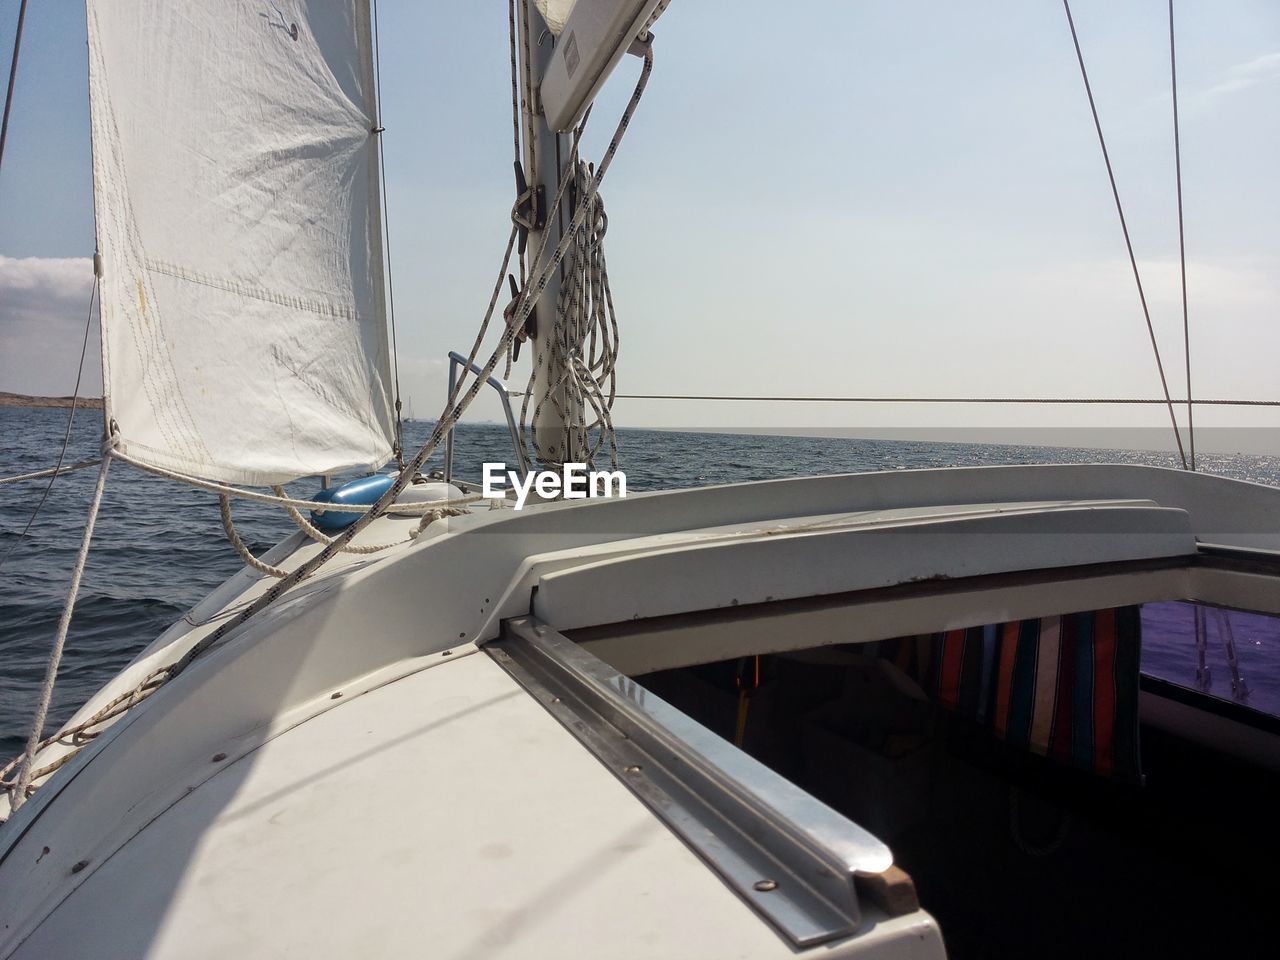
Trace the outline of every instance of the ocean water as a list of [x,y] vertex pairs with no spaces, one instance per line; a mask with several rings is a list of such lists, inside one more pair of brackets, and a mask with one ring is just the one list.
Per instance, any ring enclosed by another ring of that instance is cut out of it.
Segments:
[[[53,729],[147,644],[241,566],[222,531],[216,497],[117,465],[112,467],[49,718]],[[1171,456],[1123,451],[981,444],[620,430],[620,457],[631,491],[841,472],[1012,463],[1128,462],[1175,466]],[[47,480],[0,486],[0,555],[14,547],[0,572],[0,756],[6,759],[22,747],[79,542],[97,469],[89,469],[59,477],[36,524],[23,542],[16,539]],[[0,477],[46,468],[54,462],[66,426],[66,410],[0,407]],[[1280,714],[1280,640],[1274,620],[1248,618],[1233,622],[1240,668],[1251,690],[1249,705]],[[1195,687],[1196,649],[1177,613],[1152,611],[1163,626],[1164,641],[1144,644],[1144,670]],[[455,464],[459,476],[478,477],[481,462],[509,460],[509,437],[503,424],[463,424],[458,429]],[[240,501],[234,507],[238,527],[249,549],[260,554],[293,530],[280,510]],[[1238,456],[1201,458],[1204,470],[1280,486],[1280,458]],[[78,411],[67,462],[95,457],[102,428],[99,411]],[[1210,633],[1211,692],[1230,699],[1230,673],[1219,641]],[[428,438],[431,423],[406,423],[406,444],[413,448]],[[314,494],[316,483],[304,480],[290,487],[298,495]]]

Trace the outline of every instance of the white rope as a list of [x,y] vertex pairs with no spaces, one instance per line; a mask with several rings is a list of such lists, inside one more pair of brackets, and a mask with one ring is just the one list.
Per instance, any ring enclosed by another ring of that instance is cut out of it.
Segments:
[[[220,483],[159,467],[134,458],[118,449],[112,449],[110,456],[148,473],[222,495],[271,504],[321,511],[336,509],[333,503],[284,497]],[[342,512],[365,512],[371,509],[369,505],[353,504],[342,504]]]
[[64,647],[103,495],[111,457],[103,456],[79,551],[54,641],[46,667],[46,671],[24,756],[19,767],[10,800],[11,809],[15,810],[25,801],[27,788],[32,778],[32,765],[46,720]]
[[236,529],[230,511],[230,498],[226,495],[220,495],[219,502],[221,519],[227,538],[246,565],[266,575],[278,578],[286,577],[289,572],[281,568],[270,565],[256,557],[243,542]]
[[[366,514],[372,511],[375,505],[331,502],[299,499],[273,493],[269,494],[245,488],[229,485],[158,467],[136,459],[118,449],[110,450],[111,457],[149,473],[222,495],[280,506],[311,510],[322,513],[327,511]],[[396,513],[416,514],[425,513],[442,504],[437,501],[432,502],[401,504],[396,505]],[[463,497],[444,501],[444,505],[464,505],[474,501],[475,497]]]
[[[594,468],[596,455],[608,444],[611,465],[617,468],[617,441],[610,414],[616,394],[616,368],[619,334],[602,245],[608,222],[601,195],[586,189],[593,178],[589,163],[574,158],[574,187],[586,214],[572,237],[572,245],[564,263],[563,276],[549,351],[537,355],[521,409],[521,437],[532,435],[536,459],[555,466],[560,462],[549,460],[538,441],[537,431],[529,429],[529,408],[538,369],[546,365],[560,374],[548,379],[544,391],[533,404],[532,422],[536,423],[545,404],[550,403],[562,414],[561,395],[570,413],[560,449],[565,451],[565,462],[582,462]],[[589,407],[595,418],[589,423],[579,416],[579,412]]]
[[437,520],[449,517],[453,517],[465,515],[470,512],[464,509],[456,508],[441,507],[432,511],[424,516],[411,534],[412,539],[418,537],[429,525]]
[[[422,520],[408,538],[413,538],[433,520],[443,516],[462,516],[471,512],[465,507],[448,505],[460,503],[473,503],[485,498],[480,495],[473,495],[461,499],[427,502],[418,506],[427,507]],[[286,511],[295,524],[310,538],[326,546],[332,543],[336,538],[327,535],[308,521],[301,513],[291,506],[285,506]],[[407,542],[405,539],[377,544],[357,545],[347,545],[342,547],[342,552],[357,555],[369,555]],[[278,486],[273,486],[273,490],[283,497],[285,492]],[[398,511],[405,505],[401,504],[394,508]]]
[[57,476],[100,464],[101,459],[92,459],[61,467],[57,466],[38,471],[7,477],[0,477],[0,485],[3,485],[41,478]]
[[[429,523],[443,516],[462,516],[470,512],[466,507],[451,504],[470,503],[483,499],[479,494],[459,499],[396,506],[398,512],[403,506],[425,511],[422,520],[406,538],[375,544],[353,545],[348,544],[340,547],[341,552],[354,555],[369,555],[406,543],[415,538]],[[254,555],[244,543],[234,524],[230,508],[230,496],[223,494],[219,499],[221,520],[228,539],[245,564],[269,577],[284,578],[290,571],[269,564]],[[309,537],[325,546],[332,545],[337,538],[326,535],[306,519],[295,507],[284,502],[283,507],[295,524]],[[289,500],[280,486],[272,486],[281,501]]]

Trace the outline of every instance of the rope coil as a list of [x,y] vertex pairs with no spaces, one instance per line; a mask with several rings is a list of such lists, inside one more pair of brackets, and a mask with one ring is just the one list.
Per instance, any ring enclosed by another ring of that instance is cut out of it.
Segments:
[[[564,453],[564,462],[582,462],[594,468],[595,458],[608,443],[611,466],[617,469],[617,440],[610,413],[615,399],[619,332],[602,244],[609,223],[599,191],[581,202],[584,215],[580,227],[571,236],[571,247],[564,263],[564,272],[549,353],[537,356],[521,408],[521,439],[531,435],[536,459],[556,467],[563,461],[548,456],[538,441],[537,431],[529,428],[529,409],[539,366],[560,371],[559,376],[551,379],[533,404],[532,421],[536,423],[546,403],[563,415],[560,396],[571,413],[562,442],[555,445]],[[571,190],[585,199],[592,174],[589,163],[574,158]],[[589,424],[577,418],[577,413],[589,407],[595,417]]]

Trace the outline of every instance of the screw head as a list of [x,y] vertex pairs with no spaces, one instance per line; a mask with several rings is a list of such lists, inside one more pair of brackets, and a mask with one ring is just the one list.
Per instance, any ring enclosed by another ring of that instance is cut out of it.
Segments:
[[762,879],[753,884],[754,891],[763,892],[770,892],[776,890],[778,885],[776,881],[768,879]]
[[630,765],[625,768],[625,772],[629,774],[634,775],[640,773],[642,769],[640,765]]
[[219,752],[211,758],[212,762],[221,762],[227,758],[227,753]]

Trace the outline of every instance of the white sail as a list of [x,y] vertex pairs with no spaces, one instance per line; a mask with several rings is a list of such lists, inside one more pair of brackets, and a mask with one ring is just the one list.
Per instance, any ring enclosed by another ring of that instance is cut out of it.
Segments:
[[211,479],[258,484],[385,463],[391,453],[393,431],[390,366],[385,320],[374,79],[368,3],[309,0],[87,0],[95,205],[101,262],[104,394],[123,449],[135,459]]

